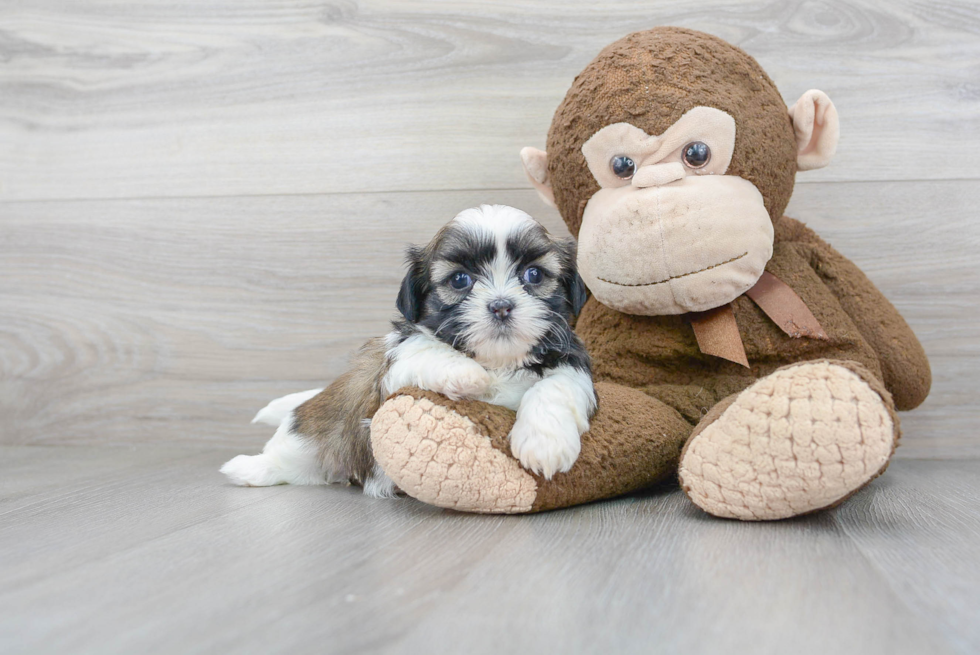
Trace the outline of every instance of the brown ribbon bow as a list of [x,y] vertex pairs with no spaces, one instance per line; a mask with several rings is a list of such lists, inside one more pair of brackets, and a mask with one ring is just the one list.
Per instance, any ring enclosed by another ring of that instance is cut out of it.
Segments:
[[[757,283],[745,293],[779,328],[792,338],[804,337],[823,340],[828,338],[820,323],[793,289],[769,272],[764,272]],[[737,326],[731,302],[718,308],[690,314],[691,323],[700,349],[703,353],[719,357],[749,367],[743,344]]]

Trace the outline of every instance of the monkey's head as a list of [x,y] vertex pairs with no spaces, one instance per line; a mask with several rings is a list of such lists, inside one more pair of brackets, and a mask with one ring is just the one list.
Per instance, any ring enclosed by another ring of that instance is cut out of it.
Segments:
[[556,112],[547,139],[547,153],[530,147],[520,152],[529,178],[545,201],[557,207],[578,242],[578,266],[585,283],[600,302],[625,313],[644,315],[674,314],[711,309],[730,302],[756,284],[773,252],[773,222],[781,217],[790,198],[796,171],[826,166],[836,149],[839,131],[836,109],[824,93],[810,90],[789,110],[772,81],[752,57],[716,37],[683,28],[663,27],[629,35],[605,48],[579,75]]

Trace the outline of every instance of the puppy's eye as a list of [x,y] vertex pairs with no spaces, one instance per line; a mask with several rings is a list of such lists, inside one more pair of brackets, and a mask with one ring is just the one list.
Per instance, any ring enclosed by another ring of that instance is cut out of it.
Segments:
[[466,289],[472,285],[472,278],[468,273],[462,272],[458,272],[453,274],[449,281],[451,287],[457,290]]
[[522,279],[525,283],[532,285],[540,284],[543,280],[543,276],[540,270],[534,267],[529,267],[523,272]]
[[610,163],[613,173],[618,177],[622,179],[628,179],[632,177],[635,171],[635,164],[633,160],[626,156],[617,156],[612,159]]
[[696,169],[704,167],[709,162],[711,155],[710,149],[707,144],[699,141],[687,144],[683,150],[683,161],[688,167]]

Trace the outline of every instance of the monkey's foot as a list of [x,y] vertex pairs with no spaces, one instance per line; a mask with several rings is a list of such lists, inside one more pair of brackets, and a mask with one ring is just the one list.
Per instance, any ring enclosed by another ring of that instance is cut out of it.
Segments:
[[550,480],[527,470],[513,457],[508,439],[516,418],[514,411],[476,401],[452,401],[438,394],[413,388],[402,389],[386,401],[372,419],[371,439],[375,458],[387,475],[407,494],[432,505],[464,511],[486,513],[526,513],[565,507],[622,494],[671,478],[675,473],[680,450],[691,428],[674,409],[636,390],[605,383],[596,383],[600,409],[593,418],[590,430],[582,435],[580,456],[568,472],[556,473]]
[[791,365],[780,369],[713,408],[698,425],[684,449],[679,469],[681,486],[694,503],[714,516],[747,520],[769,520],[786,518],[836,506],[885,470],[899,437],[898,421],[890,395],[880,382],[858,364],[824,360]]

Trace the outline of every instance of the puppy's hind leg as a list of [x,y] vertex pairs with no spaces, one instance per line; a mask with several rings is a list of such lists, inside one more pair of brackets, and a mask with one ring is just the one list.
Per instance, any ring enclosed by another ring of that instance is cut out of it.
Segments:
[[313,390],[290,395],[273,401],[257,415],[253,421],[277,425],[277,430],[260,455],[235,457],[220,469],[237,485],[266,486],[279,484],[318,485],[340,482],[356,482],[370,488],[369,495],[389,496],[393,487],[381,471],[374,475],[374,460],[370,445],[369,422],[384,396],[381,384],[385,366],[385,338],[377,338],[369,341],[353,356],[351,368],[339,376],[323,391]]
[[[363,492],[366,496],[377,498],[397,498],[400,491],[395,484],[378,463],[372,457],[373,464],[369,473],[362,482]],[[360,426],[362,437],[368,444],[370,441],[371,419],[362,419]]]
[[294,420],[291,411],[280,424],[275,434],[266,444],[261,454],[253,456],[240,455],[226,462],[220,469],[233,483],[243,486],[269,486],[281,484],[312,485],[326,484],[328,482],[319,457],[317,447],[306,438],[293,431]]
[[384,498],[393,499],[398,497],[399,491],[394,482],[388,477],[379,464],[374,463],[371,476],[363,482],[363,493],[367,496],[377,498]]

